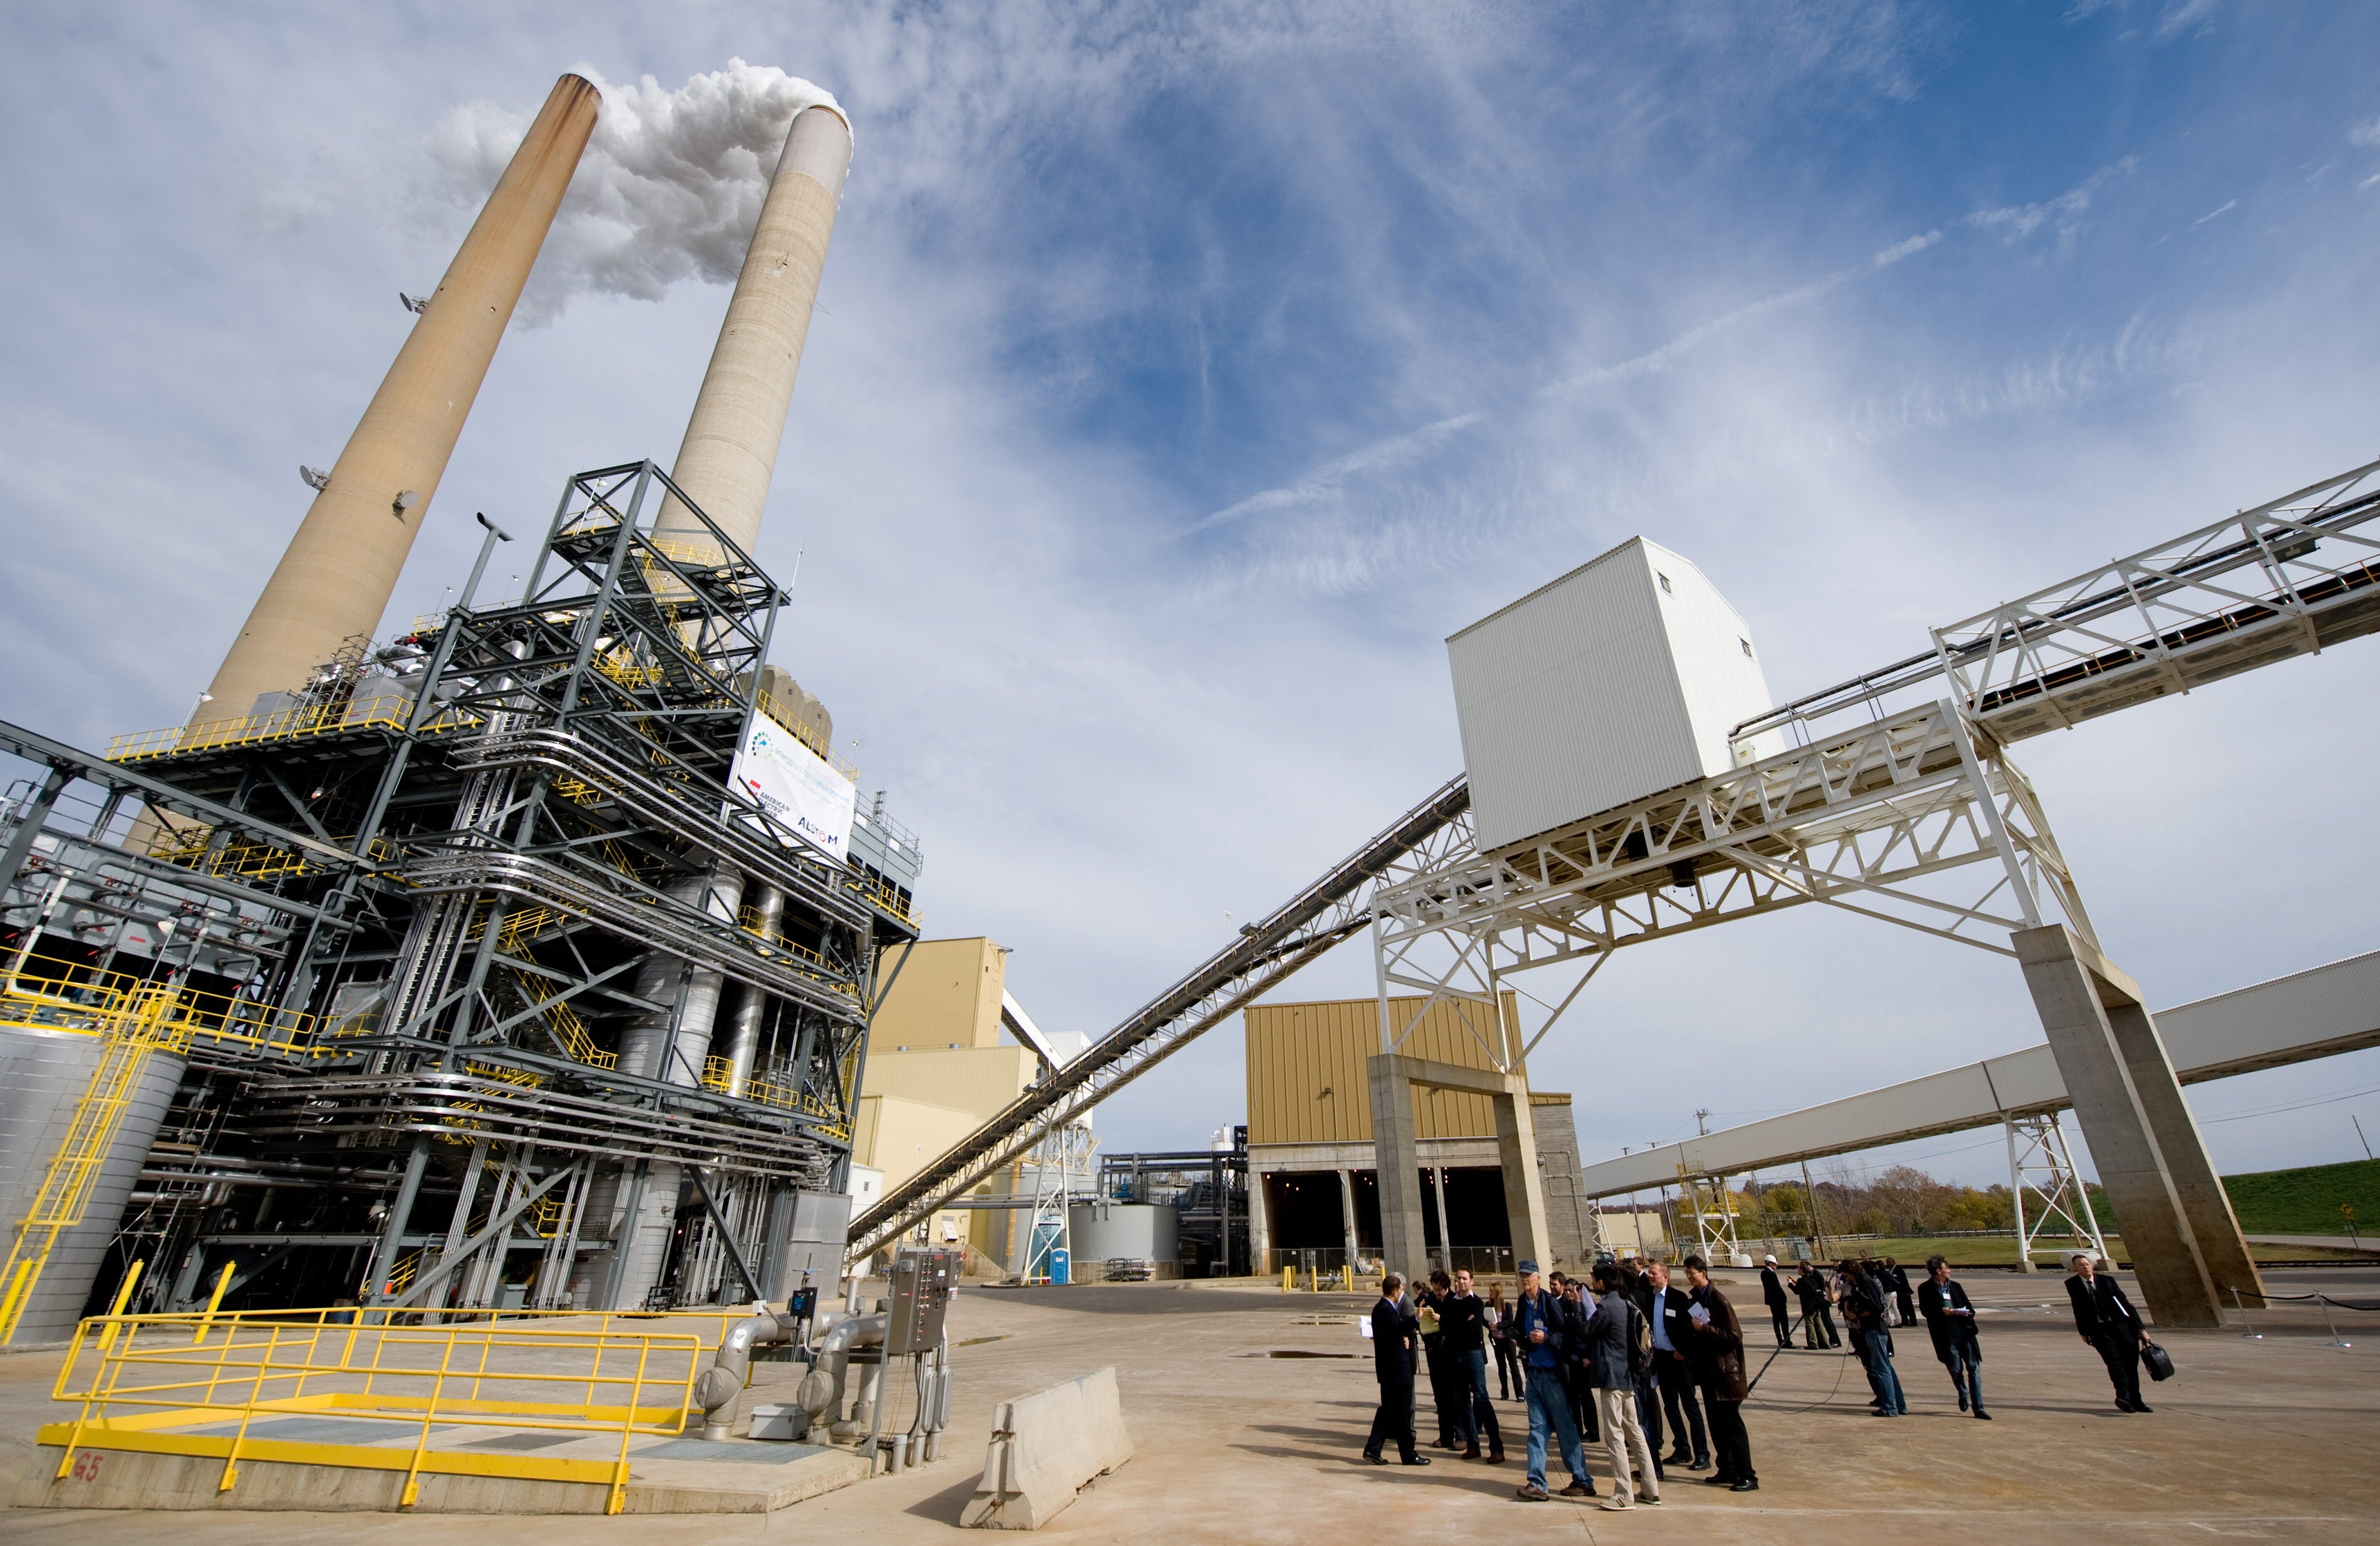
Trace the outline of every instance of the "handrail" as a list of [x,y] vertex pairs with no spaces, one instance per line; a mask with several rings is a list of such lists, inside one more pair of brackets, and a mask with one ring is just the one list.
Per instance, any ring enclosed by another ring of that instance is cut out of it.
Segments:
[[[60,1478],[82,1449],[120,1449],[222,1459],[219,1492],[235,1488],[243,1458],[404,1471],[398,1506],[417,1504],[424,1475],[495,1475],[606,1485],[606,1514],[623,1511],[633,1439],[678,1435],[694,1406],[693,1386],[713,1337],[667,1328],[667,1317],[609,1312],[455,1310],[430,1311],[341,1307],[312,1310],[94,1316],[79,1323],[52,1390],[53,1400],[79,1403],[73,1420],[44,1425],[36,1442],[61,1446]],[[255,1430],[259,1418],[324,1413],[382,1424],[411,1443],[288,1443]],[[602,1440],[606,1459],[468,1448],[492,1427]]]

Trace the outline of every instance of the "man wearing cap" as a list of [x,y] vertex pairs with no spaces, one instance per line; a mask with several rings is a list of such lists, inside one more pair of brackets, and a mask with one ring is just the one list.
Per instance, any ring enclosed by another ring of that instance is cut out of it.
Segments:
[[1787,1292],[1779,1274],[1778,1260],[1773,1254],[1767,1254],[1760,1273],[1764,1298],[1771,1315],[1777,1344],[1780,1349],[1791,1346]]
[[1382,1451],[1387,1442],[1394,1441],[1403,1465],[1427,1466],[1429,1459],[1417,1454],[1413,1425],[1414,1383],[1420,1336],[1416,1315],[1403,1304],[1403,1279],[1391,1273],[1384,1278],[1381,1296],[1370,1313],[1379,1398],[1363,1457],[1373,1465],[1387,1465]]
[[1543,1288],[1536,1262],[1525,1261],[1519,1264],[1519,1293],[1515,1309],[1516,1337],[1524,1368],[1529,1431],[1526,1481],[1516,1492],[1521,1501],[1545,1501],[1549,1495],[1546,1484],[1546,1455],[1548,1429],[1559,1435],[1563,1461],[1572,1479],[1562,1493],[1563,1497],[1597,1496],[1586,1472],[1582,1442],[1572,1415],[1562,1376],[1564,1363],[1583,1350],[1585,1327],[1574,1306]]

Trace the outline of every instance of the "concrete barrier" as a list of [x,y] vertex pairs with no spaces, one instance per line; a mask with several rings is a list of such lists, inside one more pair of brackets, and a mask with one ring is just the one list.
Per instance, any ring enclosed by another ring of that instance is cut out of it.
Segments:
[[996,1407],[983,1476],[961,1519],[963,1528],[1038,1529],[1073,1503],[1080,1487],[1128,1462],[1135,1452],[1122,1418],[1114,1369],[1111,1365],[1037,1394]]

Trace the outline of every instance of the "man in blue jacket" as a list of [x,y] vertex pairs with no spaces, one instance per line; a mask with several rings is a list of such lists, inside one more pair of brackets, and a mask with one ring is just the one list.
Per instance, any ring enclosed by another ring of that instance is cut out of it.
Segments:
[[1559,1435],[1562,1459],[1572,1480],[1560,1495],[1584,1498],[1597,1495],[1585,1469],[1583,1446],[1563,1381],[1564,1364],[1583,1353],[1585,1324],[1576,1308],[1544,1288],[1536,1261],[1520,1262],[1520,1290],[1515,1307],[1515,1334],[1524,1371],[1529,1424],[1528,1475],[1516,1495],[1523,1501],[1547,1501],[1546,1463],[1548,1430]]

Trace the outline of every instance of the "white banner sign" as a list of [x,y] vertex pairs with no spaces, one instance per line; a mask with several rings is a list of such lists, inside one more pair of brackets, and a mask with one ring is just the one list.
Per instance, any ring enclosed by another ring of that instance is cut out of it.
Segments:
[[730,772],[735,788],[746,798],[757,803],[775,820],[794,829],[840,863],[846,860],[856,800],[856,785],[800,742],[793,732],[767,716],[756,713]]

